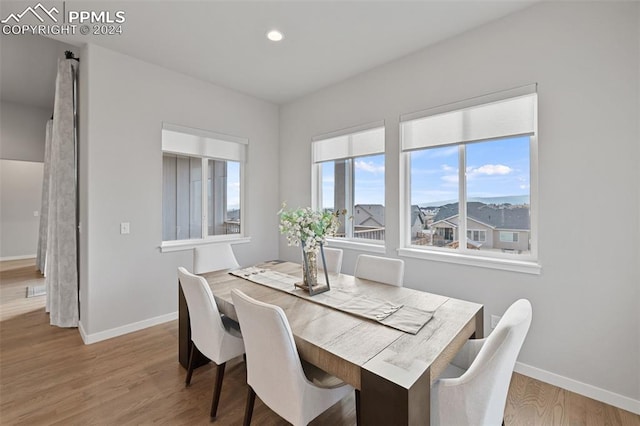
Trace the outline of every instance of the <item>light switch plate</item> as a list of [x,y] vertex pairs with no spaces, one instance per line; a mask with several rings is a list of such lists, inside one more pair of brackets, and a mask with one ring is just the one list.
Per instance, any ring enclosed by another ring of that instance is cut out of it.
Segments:
[[120,232],[122,235],[131,233],[130,232],[130,223],[128,222],[122,222],[120,225]]

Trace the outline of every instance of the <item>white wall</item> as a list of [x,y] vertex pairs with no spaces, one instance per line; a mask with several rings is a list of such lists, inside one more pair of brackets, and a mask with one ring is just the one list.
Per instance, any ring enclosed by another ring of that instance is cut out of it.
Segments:
[[[541,275],[531,275],[406,258],[405,284],[410,287],[484,303],[486,333],[490,314],[501,314],[516,298],[530,298],[534,308],[533,324],[519,358],[521,371],[633,411],[640,411],[640,346],[639,201],[637,188],[639,176],[639,16],[637,3],[607,2],[557,2],[540,4],[298,100],[281,108],[280,129],[281,133],[280,168],[280,198],[292,205],[310,205],[310,141],[313,136],[347,127],[384,119],[386,124],[386,255],[395,257],[399,242],[398,215],[399,160],[398,115],[534,82],[539,83],[539,210]],[[296,261],[300,255],[280,238],[280,257]],[[352,272],[357,252],[346,250],[343,271]]]
[[[233,246],[240,264],[250,264],[266,259],[276,259],[278,252],[277,222],[278,198],[278,107],[274,105],[90,44],[82,53],[80,84],[81,141],[80,151],[82,244],[84,253],[81,257],[81,328],[90,342],[168,318],[177,311],[177,266],[192,267],[192,252],[159,253],[162,235],[162,170],[161,129],[164,122],[249,138],[246,180],[246,226],[252,242]],[[131,234],[119,235],[119,222],[130,222]]]
[[40,212],[46,124],[51,114],[51,110],[12,102],[2,101],[0,105],[0,164],[1,171],[0,194],[0,259],[35,257],[36,253],[39,224],[39,217],[32,216],[34,211]]
[[[42,182],[43,174],[43,163],[39,162],[8,160],[1,159],[0,164],[0,260],[35,257],[37,250],[37,242],[40,216]],[[34,212],[38,212],[38,216],[34,216]]]
[[3,100],[0,104],[0,158],[5,159],[44,162],[45,135],[46,123],[50,118],[53,110],[4,101]]

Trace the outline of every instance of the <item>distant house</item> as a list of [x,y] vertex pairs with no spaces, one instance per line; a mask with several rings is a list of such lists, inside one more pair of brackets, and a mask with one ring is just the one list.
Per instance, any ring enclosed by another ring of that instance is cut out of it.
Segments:
[[385,223],[384,206],[380,204],[358,204],[354,206],[353,218],[354,230],[354,237],[361,238],[381,240],[384,240],[385,232]]
[[384,227],[384,206],[380,204],[358,204],[354,206],[353,220],[356,227]]
[[[360,238],[384,240],[385,230],[385,225],[384,206],[380,204],[358,204],[354,206],[353,220],[354,226],[354,236]],[[411,224],[411,234],[412,240],[420,238],[424,238],[423,232],[426,222],[426,218],[424,212],[420,209],[418,205],[412,205],[410,222]]]
[[227,211],[227,216],[224,222],[224,228],[225,226],[224,234],[235,234],[240,233],[240,209],[232,209]]
[[[499,205],[486,204],[478,202],[468,202],[467,207],[467,235],[468,247],[520,252],[529,250],[530,222],[529,205],[511,205],[507,204]],[[459,241],[458,228],[458,202],[441,206],[430,227],[433,235],[433,245],[440,246],[447,246]]]
[[229,221],[240,221],[240,210],[238,209],[229,209],[231,210],[227,210],[227,216],[226,220]]

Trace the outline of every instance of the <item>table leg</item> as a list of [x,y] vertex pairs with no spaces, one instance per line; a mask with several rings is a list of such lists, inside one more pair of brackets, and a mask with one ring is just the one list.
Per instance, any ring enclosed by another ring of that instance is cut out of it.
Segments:
[[483,307],[476,313],[475,318],[475,331],[470,338],[473,339],[480,339],[484,337],[484,307]]
[[430,369],[426,369],[422,375],[414,382],[407,387],[387,380],[368,370],[363,368],[361,374],[360,404],[362,425],[429,425],[430,421]]

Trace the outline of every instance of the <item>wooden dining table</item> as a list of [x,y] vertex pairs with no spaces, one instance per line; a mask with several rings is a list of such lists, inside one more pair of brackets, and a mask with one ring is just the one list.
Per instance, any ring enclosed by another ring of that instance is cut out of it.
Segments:
[[[237,320],[231,296],[231,289],[238,289],[255,299],[282,307],[287,317],[301,358],[350,384],[360,391],[360,420],[362,425],[428,425],[430,420],[430,387],[468,338],[483,338],[483,305],[404,287],[396,287],[343,274],[329,274],[331,291],[347,291],[355,295],[360,294],[432,312],[434,316],[414,335],[378,322],[315,303],[312,296],[301,297],[238,277],[225,270],[201,274],[209,283],[220,312]],[[189,355],[190,332],[187,305],[180,290],[179,324],[179,362],[186,367]],[[257,266],[302,278],[302,269],[298,263],[271,261]],[[200,365],[208,360],[200,356]]]

